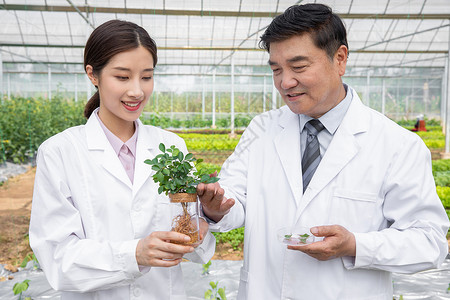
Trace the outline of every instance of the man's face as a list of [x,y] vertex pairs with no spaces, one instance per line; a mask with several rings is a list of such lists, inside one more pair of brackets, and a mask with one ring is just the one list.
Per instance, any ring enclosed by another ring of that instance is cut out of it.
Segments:
[[269,64],[273,72],[274,83],[284,101],[292,111],[297,114],[304,114],[314,118],[318,118],[323,115],[339,103],[345,96],[345,90],[343,86],[341,78],[344,74],[347,60],[347,48],[343,45],[337,50],[332,60],[327,55],[325,51],[316,47],[312,39],[309,34],[304,34],[300,36],[294,36],[284,41],[274,42],[270,43],[270,52]]

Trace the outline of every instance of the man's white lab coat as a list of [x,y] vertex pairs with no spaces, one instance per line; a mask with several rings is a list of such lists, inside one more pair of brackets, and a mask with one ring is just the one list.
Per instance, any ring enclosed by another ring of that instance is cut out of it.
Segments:
[[[431,168],[430,152],[418,136],[402,128],[379,113],[363,105],[354,90],[349,87],[348,92],[353,93],[353,100],[342,122],[325,153],[313,178],[304,194],[302,188],[299,118],[287,106],[260,115],[253,120],[243,135],[235,151],[222,167],[220,184],[226,190],[226,196],[237,200],[230,212],[213,228],[224,231],[245,225],[244,265],[241,271],[238,299],[304,299],[309,300],[392,299],[392,282],[390,272],[410,273],[438,266],[444,259],[448,250],[446,238],[449,222],[440,200],[437,195]],[[289,226],[309,227],[333,224],[342,225],[354,234],[356,239],[356,259],[348,257],[319,261],[299,251],[291,250],[277,240],[277,229]]]

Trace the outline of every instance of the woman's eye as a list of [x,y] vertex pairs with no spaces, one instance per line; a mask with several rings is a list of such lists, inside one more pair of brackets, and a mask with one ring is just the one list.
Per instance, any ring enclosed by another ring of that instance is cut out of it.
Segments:
[[142,78],[144,79],[142,80],[151,80],[152,78],[152,76],[147,76]]
[[127,80],[128,78],[129,77],[121,76],[116,76],[117,79],[122,80]]

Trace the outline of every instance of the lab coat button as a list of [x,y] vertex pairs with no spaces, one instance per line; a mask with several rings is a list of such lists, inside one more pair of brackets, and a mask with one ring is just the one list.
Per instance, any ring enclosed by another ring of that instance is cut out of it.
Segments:
[[141,289],[137,286],[136,286],[133,291],[133,293],[135,297],[139,297],[141,294]]

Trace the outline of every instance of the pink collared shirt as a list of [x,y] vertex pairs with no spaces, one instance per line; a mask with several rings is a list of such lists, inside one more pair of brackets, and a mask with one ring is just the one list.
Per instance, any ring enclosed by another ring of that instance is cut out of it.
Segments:
[[139,126],[137,121],[134,122],[136,128],[134,133],[132,137],[127,141],[125,143],[112,133],[103,123],[100,119],[97,110],[96,116],[107,138],[114,150],[122,164],[131,182],[133,183],[134,179],[135,162],[136,154],[136,147],[138,132],[138,126]]

